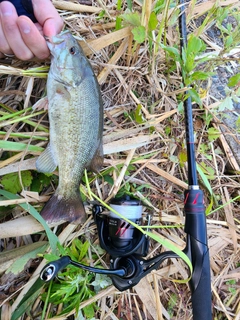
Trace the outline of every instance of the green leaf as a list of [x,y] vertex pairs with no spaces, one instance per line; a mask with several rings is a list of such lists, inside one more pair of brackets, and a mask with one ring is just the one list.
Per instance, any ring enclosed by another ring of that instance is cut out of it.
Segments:
[[199,38],[194,35],[195,34],[190,34],[188,41],[187,49],[187,53],[189,54],[193,54],[194,56],[198,53],[204,50],[205,46],[203,41]]
[[228,85],[228,86],[233,87],[237,85],[240,81],[240,73],[237,74],[229,78]]
[[91,304],[83,308],[84,314],[86,318],[84,319],[91,319],[93,318],[95,313],[94,306],[95,305]]
[[26,151],[24,150],[39,152],[37,151],[42,151],[45,149],[43,148],[38,146],[30,145],[24,143],[8,141],[4,140],[1,140],[0,143],[0,149],[3,149],[5,151]]
[[183,101],[180,101],[177,107],[179,114],[183,114],[184,112],[184,105]]
[[203,143],[201,145],[200,143],[199,149],[200,153],[206,157],[207,159],[211,161],[212,160],[212,156],[209,152],[209,146],[207,144]]
[[211,195],[213,195],[213,192],[210,184],[206,176],[200,166],[197,163],[197,170],[202,179],[203,182],[206,187]]
[[172,55],[170,56],[177,60],[178,62],[181,61],[181,56],[180,58],[179,50],[177,48],[163,45],[164,44],[160,44],[161,48],[165,50],[166,51]]
[[195,55],[193,53],[189,53],[187,54],[186,55],[186,59],[185,68],[187,73],[190,73],[195,67],[196,66],[195,61]]
[[233,38],[231,34],[230,35],[226,37],[225,44],[225,45],[228,49],[233,43]]
[[[22,208],[28,212],[37,220],[41,223],[45,230],[47,234],[52,251],[55,253],[57,248],[57,243],[59,242],[57,237],[52,231],[49,227],[46,222],[41,216],[35,208],[28,203],[24,204],[19,204]],[[13,200],[16,199],[22,199],[21,197],[13,194],[7,191],[3,190],[0,189],[0,194],[2,194],[5,198]]]
[[141,124],[145,122],[146,121],[144,117],[142,112],[142,108],[141,104],[139,104],[136,109],[135,112],[135,121],[139,124]]
[[174,307],[177,305],[178,297],[175,293],[171,293],[173,294],[170,294],[170,298],[168,300],[167,310],[170,316],[170,318],[173,318],[174,316]]
[[107,11],[103,10],[101,11],[100,11],[98,15],[97,20],[99,20],[103,18],[104,18],[104,17],[106,13],[106,12]]
[[218,108],[219,112],[221,112],[227,110],[233,110],[234,108],[232,98],[229,96],[227,97],[219,104]]
[[104,181],[108,182],[111,186],[115,183],[114,182],[113,178],[109,175],[107,174],[108,175],[104,175]]
[[199,95],[195,89],[189,89],[188,92],[193,101],[194,101],[199,105],[200,105],[201,107],[202,103],[201,99]]
[[211,167],[206,165],[204,162],[201,162],[200,165],[202,170],[205,175],[206,175],[207,179],[211,180],[215,180],[216,176],[215,177],[215,172],[214,168]]
[[155,12],[151,12],[149,19],[148,26],[148,30],[150,31],[154,31],[156,28],[158,24],[158,20],[156,15]]
[[164,130],[167,135],[169,136],[171,132],[171,127],[169,126],[165,126]]
[[23,187],[28,187],[31,185],[32,179],[32,175],[30,171],[22,171],[21,173],[20,171],[21,176],[22,184],[20,182],[19,174],[18,172],[16,173],[11,173],[4,175],[1,179],[1,184],[3,185],[4,189],[8,191],[13,193],[17,193],[21,192],[22,188],[22,186],[23,184]]
[[180,9],[176,9],[176,6],[175,8],[171,14],[168,21],[168,26],[174,27],[174,26],[177,22],[179,17]]
[[140,44],[144,42],[146,38],[146,30],[144,26],[137,26],[139,27],[135,27],[132,29],[132,33],[135,41]]
[[187,153],[186,149],[182,150],[181,150],[178,155],[179,161],[180,166],[183,167],[184,167],[185,164],[187,160]]
[[24,313],[28,310],[29,310],[29,306],[31,306],[40,294],[43,284],[42,280],[39,277],[33,285],[32,285],[30,289],[23,298],[11,316],[11,320],[19,320]]
[[216,128],[212,127],[211,126],[208,130],[208,138],[210,142],[212,142],[219,138],[220,137],[220,133]]
[[84,243],[81,248],[79,259],[80,262],[86,255],[88,250],[88,249],[90,245],[88,241],[84,242]]
[[[37,248],[25,254],[20,258],[13,262],[11,266],[7,269],[6,273],[12,272],[13,274],[17,274],[24,270],[24,268],[28,261],[35,258],[40,254],[44,252],[48,245],[49,244],[45,242],[35,243],[39,246]],[[35,246],[36,248],[36,245]]]
[[214,198],[211,194],[210,201],[210,202],[205,211],[206,215],[206,216],[210,214],[212,210],[213,202]]
[[33,179],[31,185],[31,191],[39,192],[40,193],[44,187],[46,187],[50,184],[51,180],[52,174],[47,174],[36,172],[34,172],[33,177]]
[[126,22],[131,25],[135,27],[141,26],[141,22],[140,15],[137,13],[125,13],[120,16],[120,17]]
[[122,6],[122,0],[117,0],[117,10],[121,10]]
[[155,3],[154,9],[153,9],[156,14],[158,14],[164,9],[166,5],[165,0],[157,0],[156,5]]
[[177,156],[175,155],[170,155],[169,158],[170,161],[174,163],[178,163],[179,161]]
[[210,76],[214,75],[214,73],[199,71],[195,71],[197,72],[193,72],[191,75],[191,79],[194,80],[207,80]]
[[210,202],[208,206],[205,211],[206,216],[207,215],[211,214],[211,212],[213,204],[214,198],[214,194],[210,184],[208,180],[208,179],[207,175],[205,175],[203,167],[200,167],[197,163],[197,170],[202,179],[203,182],[205,186],[208,190],[210,194]]
[[117,16],[116,19],[116,24],[115,28],[116,30],[120,30],[122,27],[122,21],[121,17]]
[[185,65],[187,61],[187,56],[185,48],[183,48],[181,49],[182,61],[182,65],[183,63],[182,70],[183,68],[182,72],[183,72]]
[[75,239],[76,241],[73,241],[73,242],[69,251],[70,251],[71,257],[71,258],[75,257],[73,258],[78,260],[79,256],[79,252],[78,250],[79,246],[77,245],[77,241],[81,243],[80,244],[82,247],[82,244],[80,240],[79,239]]
[[108,277],[108,276],[101,274],[96,274],[95,279],[95,280],[90,284],[94,286],[94,290],[97,292],[99,292],[101,289],[106,288],[106,287],[111,285],[112,283],[111,278]]
[[133,1],[131,0],[127,0],[127,8],[129,11],[133,11],[132,10]]

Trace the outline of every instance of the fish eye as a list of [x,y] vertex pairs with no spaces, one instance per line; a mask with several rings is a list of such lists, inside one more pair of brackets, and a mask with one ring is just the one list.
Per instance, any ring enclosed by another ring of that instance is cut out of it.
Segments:
[[71,47],[69,50],[70,54],[75,55],[77,52],[77,50],[75,46]]

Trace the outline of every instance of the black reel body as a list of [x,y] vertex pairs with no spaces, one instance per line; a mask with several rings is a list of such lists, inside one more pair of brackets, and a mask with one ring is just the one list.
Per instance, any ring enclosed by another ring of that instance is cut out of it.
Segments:
[[[101,247],[109,253],[111,258],[110,261],[110,269],[120,269],[122,268],[126,270],[126,274],[122,277],[113,275],[111,276],[114,286],[121,291],[125,290],[135,285],[140,280],[135,281],[143,272],[143,264],[141,258],[146,256],[148,252],[149,242],[148,238],[139,230],[132,225],[127,221],[119,217],[118,215],[111,211],[108,215],[102,213],[102,207],[96,204],[93,208],[93,214],[97,227]],[[127,195],[119,199],[114,199],[110,204],[111,208],[138,225],[142,225],[142,206],[140,200],[132,199]]]
[[113,283],[118,290],[122,291],[132,287],[139,282],[141,278],[145,275],[145,269],[148,267],[142,257],[146,256],[148,252],[149,242],[148,238],[140,231],[129,222],[120,217],[115,213],[113,211],[119,212],[122,216],[138,225],[142,225],[142,206],[140,201],[129,197],[128,195],[118,199],[113,199],[109,206],[113,209],[109,214],[103,213],[103,206],[94,204],[92,211],[95,223],[96,223],[101,247],[110,255],[110,269],[99,269],[83,265],[72,260],[67,256],[63,257],[56,261],[51,262],[46,265],[40,273],[40,277],[43,281],[47,282],[51,280],[63,269],[68,265],[71,264],[75,266],[92,272],[109,275],[112,279]]
[[[96,223],[101,247],[109,253],[112,258],[125,257],[133,254],[142,257],[147,255],[148,251],[148,238],[128,222],[117,215],[113,212],[107,215],[102,213],[102,207],[98,205],[94,205],[93,210],[93,216]],[[113,200],[109,206],[121,214],[126,218],[138,225],[142,225],[142,207],[141,202],[128,196],[124,196],[123,198]]]

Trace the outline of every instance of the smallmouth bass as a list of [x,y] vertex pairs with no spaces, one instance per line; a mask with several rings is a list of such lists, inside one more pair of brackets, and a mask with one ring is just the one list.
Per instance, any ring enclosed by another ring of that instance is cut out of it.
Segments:
[[103,125],[103,105],[99,85],[91,66],[78,42],[69,31],[64,31],[47,42],[49,48],[52,56],[50,69],[47,82],[48,111],[50,126],[50,141],[46,149],[39,157],[36,162],[36,167],[38,171],[46,173],[53,172],[58,165],[59,173],[59,183],[54,195],[50,199],[43,208],[41,212],[42,217],[49,223],[58,222],[67,222],[81,223],[85,221],[86,216],[83,204],[80,195],[79,187],[85,167],[93,171],[97,171],[101,168],[103,161],[102,139]]

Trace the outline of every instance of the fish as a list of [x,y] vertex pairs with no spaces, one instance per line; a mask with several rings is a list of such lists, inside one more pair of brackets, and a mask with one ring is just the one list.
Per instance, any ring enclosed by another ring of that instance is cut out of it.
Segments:
[[50,224],[68,222],[78,224],[83,223],[86,219],[86,215],[83,203],[80,194],[80,184],[85,169],[97,172],[101,169],[103,162],[103,149],[102,145],[103,125],[103,105],[102,98],[98,82],[91,65],[78,42],[69,31],[64,31],[59,34],[48,39],[47,44],[51,54],[51,63],[47,81],[48,117],[49,117],[50,137],[48,146],[38,158],[36,162],[36,167],[37,171],[45,173],[52,173],[58,166],[59,176],[58,185],[55,192],[42,209],[40,213],[43,218]]

